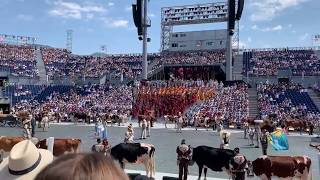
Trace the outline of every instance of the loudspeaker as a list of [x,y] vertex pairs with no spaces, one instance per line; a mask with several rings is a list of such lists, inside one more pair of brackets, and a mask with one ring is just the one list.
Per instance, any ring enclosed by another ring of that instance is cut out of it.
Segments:
[[179,180],[179,178],[166,176],[163,176],[163,180]]
[[228,22],[228,28],[229,32],[233,32],[233,31],[235,28],[235,0],[229,0],[229,13],[228,17],[229,15]]
[[142,35],[142,30],[143,32],[142,25],[142,0],[137,0],[137,4],[133,4],[132,7],[132,11],[133,15],[134,23],[137,28],[138,32],[138,36]]
[[235,19],[238,20],[242,19],[241,18],[244,6],[244,0],[238,0],[238,7],[236,17]]

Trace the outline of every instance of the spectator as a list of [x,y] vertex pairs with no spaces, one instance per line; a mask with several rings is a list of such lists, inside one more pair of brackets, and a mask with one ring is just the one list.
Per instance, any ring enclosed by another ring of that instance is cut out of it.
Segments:
[[129,180],[128,176],[124,172],[117,163],[114,162],[111,157],[98,153],[94,153],[92,154],[70,154],[62,156],[54,161],[54,162],[41,171],[35,179],[36,180],[78,180],[82,179],[91,180],[103,180],[107,179],[114,180]]
[[[48,165],[53,161],[53,155],[50,151],[42,149],[38,149],[32,142],[28,140],[24,140],[14,145],[10,152],[10,155],[0,163],[0,179],[4,180],[15,179],[33,179]],[[62,168],[61,171],[66,168]]]

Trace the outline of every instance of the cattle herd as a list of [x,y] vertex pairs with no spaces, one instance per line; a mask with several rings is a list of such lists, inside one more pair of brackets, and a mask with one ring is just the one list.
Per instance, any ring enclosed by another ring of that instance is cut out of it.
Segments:
[[[256,176],[263,180],[271,180],[272,177],[277,177],[281,179],[286,178],[290,179],[295,178],[305,180],[312,178],[311,159],[306,156],[262,156],[252,161],[248,160],[246,157],[235,150],[216,148],[205,146],[199,146],[192,149],[192,156],[189,165],[197,164],[199,169],[199,178],[200,180],[203,171],[206,179],[208,169],[217,172],[225,172],[233,179],[237,179],[241,180],[246,178],[245,173],[246,171],[248,177]],[[121,143],[111,148],[110,155],[124,168],[126,164],[141,164],[145,166],[146,174],[149,177],[155,177],[155,154],[156,150],[155,145],[143,143]],[[55,139],[53,147],[53,155],[57,157],[67,153],[76,153],[80,151],[81,139]],[[24,140],[26,138],[18,137],[14,137],[0,136],[0,164],[3,158],[7,155],[15,144]],[[34,137],[32,140],[38,148],[47,149],[48,147],[48,139],[39,140]]]

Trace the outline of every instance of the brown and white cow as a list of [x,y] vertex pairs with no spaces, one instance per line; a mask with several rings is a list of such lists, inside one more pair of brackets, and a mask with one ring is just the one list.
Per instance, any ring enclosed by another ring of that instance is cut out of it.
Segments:
[[155,176],[155,165],[154,154],[155,150],[154,146],[150,144],[140,143],[122,143],[115,146],[111,149],[111,156],[120,163],[120,164],[123,169],[126,163],[135,164],[142,164],[145,166],[146,172],[146,176],[151,177]]
[[288,119],[284,121],[285,129],[286,127],[287,132],[289,132],[289,128],[291,127],[295,129],[299,129],[300,130],[300,134],[302,134],[303,131],[306,130],[307,126],[307,122],[305,120],[295,119]]
[[[53,151],[53,155],[56,156],[60,156],[67,153],[78,153],[80,149],[81,139],[54,139]],[[36,147],[43,149],[47,149],[48,148],[47,139],[44,139],[40,141],[36,144]]]
[[[4,157],[8,156],[8,155],[15,144],[16,144],[26,139],[25,137],[14,137],[4,136],[0,136],[0,162],[2,161]],[[38,141],[38,139],[37,138],[33,138],[30,140],[34,143],[37,143]]]
[[253,176],[255,175],[259,177],[263,180],[271,180],[271,177],[277,177],[281,179],[289,179],[298,178],[302,180],[307,180],[311,174],[311,160],[309,157],[305,156],[292,156],[294,157],[288,156],[262,156],[251,162],[249,160],[248,163],[248,175]]
[[23,137],[14,137],[0,136],[0,162],[2,162],[3,158],[8,155],[14,145],[26,139]]

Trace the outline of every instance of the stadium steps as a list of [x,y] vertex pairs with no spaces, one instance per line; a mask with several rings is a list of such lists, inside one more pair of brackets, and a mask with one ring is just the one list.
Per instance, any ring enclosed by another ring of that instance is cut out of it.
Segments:
[[233,74],[234,72],[234,80],[242,80],[243,76],[242,77],[243,65],[243,54],[238,54],[240,55],[236,55],[234,61],[233,72],[234,70]]
[[148,72],[152,71],[152,69],[156,64],[157,66],[157,61],[152,61],[154,62],[150,62],[148,65]]
[[319,111],[320,109],[320,96],[312,89],[308,89],[308,93],[313,102],[316,106],[318,109]]
[[254,118],[259,114],[258,109],[257,91],[256,88],[250,88],[248,91],[249,107],[249,118]]
[[45,66],[44,62],[42,58],[42,53],[39,47],[38,47],[35,52],[36,58],[36,63],[37,61],[36,65],[39,72],[40,82],[41,83],[45,84],[47,81],[47,75]]

